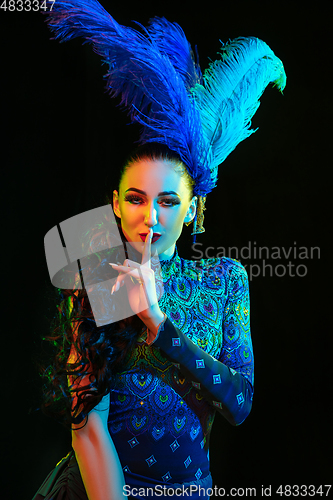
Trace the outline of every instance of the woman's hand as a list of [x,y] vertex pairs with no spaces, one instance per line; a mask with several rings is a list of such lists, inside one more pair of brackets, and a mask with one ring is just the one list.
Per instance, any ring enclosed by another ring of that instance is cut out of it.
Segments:
[[118,291],[121,285],[126,285],[130,305],[134,313],[144,322],[148,329],[156,334],[158,327],[164,318],[164,313],[159,309],[158,301],[163,291],[163,282],[158,270],[155,277],[155,271],[151,267],[151,262],[156,265],[159,261],[156,252],[152,259],[151,252],[151,241],[153,233],[151,228],[146,237],[143,249],[141,265],[127,258],[122,265],[110,264],[114,269],[120,272],[112,289],[111,293]]

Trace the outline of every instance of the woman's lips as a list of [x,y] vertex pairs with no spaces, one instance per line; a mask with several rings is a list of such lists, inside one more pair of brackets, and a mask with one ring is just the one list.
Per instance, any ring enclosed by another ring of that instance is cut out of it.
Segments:
[[[161,234],[157,233],[153,233],[152,242],[153,243],[155,243],[161,236]],[[141,238],[144,243],[146,238],[146,237],[148,233],[140,233],[140,238]]]

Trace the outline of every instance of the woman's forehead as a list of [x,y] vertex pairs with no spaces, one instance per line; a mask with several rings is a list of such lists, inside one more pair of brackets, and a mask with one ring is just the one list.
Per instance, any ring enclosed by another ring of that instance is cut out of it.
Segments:
[[174,191],[180,194],[179,191],[186,192],[187,188],[184,177],[174,164],[166,160],[159,160],[147,159],[132,163],[126,170],[123,176],[120,187],[125,190],[127,190],[131,187],[135,187],[147,192],[160,191]]

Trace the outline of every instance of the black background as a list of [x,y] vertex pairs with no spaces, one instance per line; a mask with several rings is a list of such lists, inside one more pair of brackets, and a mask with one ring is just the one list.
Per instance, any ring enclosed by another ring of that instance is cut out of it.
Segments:
[[[206,233],[197,237],[202,248],[261,246],[297,249],[319,247],[314,259],[284,258],[265,262],[272,265],[292,263],[294,275],[298,265],[306,265],[306,276],[281,276],[263,274],[263,261],[254,257],[242,260],[243,265],[261,265],[261,275],[250,280],[252,335],[255,353],[255,393],[252,413],[240,427],[232,427],[217,414],[211,437],[211,467],[214,483],[219,487],[257,487],[257,496],[261,497],[261,486],[310,485],[330,484],[332,476],[332,372],[329,270],[325,236],[331,231],[328,218],[331,130],[331,11],[328,3],[216,1],[206,2],[113,2],[105,0],[101,3],[119,23],[129,25],[133,19],[144,24],[156,14],[181,25],[192,45],[198,45],[202,70],[206,68],[210,58],[215,60],[221,43],[238,36],[256,36],[264,40],[283,61],[288,79],[283,96],[273,88],[266,89],[253,122],[258,132],[239,145],[220,168],[218,187],[208,196],[205,224]],[[63,427],[33,409],[39,404],[41,383],[34,363],[41,349],[41,336],[46,334],[54,308],[43,243],[45,233],[56,224],[81,212],[104,204],[104,196],[115,188],[115,173],[139,134],[104,91],[103,75],[107,71],[90,47],[77,40],[62,44],[50,40],[50,33],[40,12],[1,12],[1,105],[2,269],[5,279],[2,283],[2,427],[4,442],[2,452],[5,499],[30,499],[50,470],[70,449],[70,435]],[[179,253],[188,259],[199,255],[191,250],[190,228],[186,228],[178,245]]]

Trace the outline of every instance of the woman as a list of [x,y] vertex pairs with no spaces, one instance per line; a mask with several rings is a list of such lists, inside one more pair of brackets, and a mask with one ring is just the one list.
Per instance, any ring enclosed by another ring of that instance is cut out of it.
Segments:
[[[67,404],[57,410],[75,427],[72,431],[73,451],[56,468],[38,491],[33,500],[69,498],[95,500],[121,498],[169,498],[210,498],[212,483],[209,467],[209,437],[216,410],[233,425],[240,425],[250,412],[253,393],[253,356],[249,323],[249,300],[247,274],[239,262],[227,258],[190,261],[178,257],[176,245],[184,224],[194,223],[193,235],[201,232],[205,197],[216,185],[218,167],[238,143],[250,135],[250,120],[259,105],[259,97],[268,83],[273,82],[283,91],[286,79],[282,63],[265,43],[255,38],[239,39],[222,48],[221,60],[211,64],[204,77],[180,26],[155,17],[143,32],[121,26],[94,0],[62,0],[55,3],[48,19],[51,28],[62,41],[82,35],[108,63],[107,85],[113,96],[120,95],[122,104],[129,109],[131,119],[143,125],[141,144],[156,143],[153,147],[143,146],[126,164],[113,198],[114,212],[119,219],[123,242],[99,253],[97,243],[90,261],[83,265],[83,271],[93,269],[102,290],[100,308],[105,315],[122,309],[127,301],[131,311],[120,319],[98,326],[94,319],[87,281],[86,290],[64,291],[60,312],[60,323],[51,339],[58,342],[59,350],[55,362],[48,373],[52,384],[44,407],[61,400]],[[126,302],[116,298],[126,289]],[[103,231],[99,229],[91,241],[97,241]],[[109,291],[107,283],[114,279],[114,286]]]
[[[121,366],[115,362],[105,371],[98,367],[97,345],[101,356],[115,343],[114,331],[124,329],[124,322],[96,329],[93,346],[89,343],[94,334],[86,337],[81,348],[72,348],[69,363],[83,357],[86,349],[91,351],[86,357],[97,361],[86,366],[79,384],[75,386],[75,377],[69,378],[75,390],[87,385],[90,370],[100,381],[100,394],[106,382],[110,391],[95,408],[87,412],[87,425],[77,424],[72,432],[73,447],[84,485],[89,499],[122,498],[122,494],[142,493],[149,487],[160,493],[163,487],[181,489],[191,486],[193,499],[199,486],[207,490],[206,499],[212,484],[209,468],[209,437],[216,409],[233,425],[239,425],[250,413],[253,391],[253,357],[249,323],[249,300],[247,274],[239,262],[226,258],[203,260],[199,262],[182,260],[178,255],[176,245],[184,224],[193,221],[197,200],[193,193],[193,181],[175,153],[157,148],[143,148],[128,164],[122,173],[118,191],[114,191],[113,208],[120,221],[123,237],[135,247],[134,253],[142,251],[141,264],[129,259],[120,265],[109,263],[120,274],[111,292],[115,295],[120,286],[126,285],[131,309],[140,311],[126,322],[132,326],[132,337],[125,345]],[[157,301],[154,270],[150,264],[151,248],[159,254],[164,290],[162,297]],[[57,482],[70,498],[71,481],[67,471]],[[93,322],[83,317],[75,332],[83,337]],[[79,299],[71,303],[77,311],[86,297],[82,291]],[[53,492],[44,498],[59,498]],[[104,335],[109,337],[107,344],[101,340]],[[75,468],[75,458],[72,458],[72,475]],[[81,482],[76,468],[76,482]],[[44,497],[39,493],[36,500]]]

